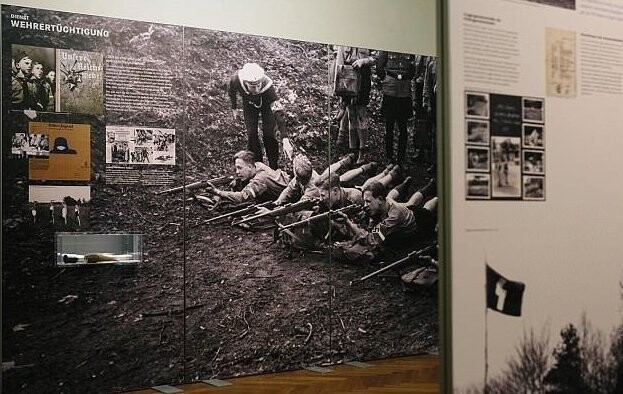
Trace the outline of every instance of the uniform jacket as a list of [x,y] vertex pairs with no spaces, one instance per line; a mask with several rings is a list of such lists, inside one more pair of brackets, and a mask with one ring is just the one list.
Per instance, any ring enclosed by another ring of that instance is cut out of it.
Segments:
[[409,209],[403,206],[388,200],[387,202],[389,206],[387,213],[372,229],[365,238],[365,243],[373,247],[379,246],[386,241],[386,239],[397,236],[402,236],[416,233],[415,232],[417,227],[415,218],[413,212]]
[[411,81],[415,74],[415,56],[412,55],[394,52],[380,51],[378,56],[376,70],[377,74],[382,80],[382,86],[383,94],[394,97],[411,97]]
[[281,203],[295,202],[302,200],[319,199],[320,195],[318,189],[315,185],[316,181],[319,177],[318,173],[316,171],[312,171],[312,175],[307,185],[302,185],[296,178],[292,178],[279,197]]
[[241,191],[233,192],[224,192],[222,196],[225,199],[234,203],[240,203],[248,201],[262,202],[267,201],[272,201],[278,198],[281,193],[285,188],[290,180],[287,174],[280,170],[274,170],[259,161],[255,163],[257,171],[255,175]]

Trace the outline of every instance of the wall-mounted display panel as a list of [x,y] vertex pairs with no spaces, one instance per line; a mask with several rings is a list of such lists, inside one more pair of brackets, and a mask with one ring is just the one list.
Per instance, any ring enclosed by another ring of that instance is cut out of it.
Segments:
[[[4,325],[4,356],[14,361],[4,374],[3,388],[36,391],[51,384],[69,390],[105,391],[316,366],[434,351],[438,348],[437,298],[435,125],[436,61],[427,45],[415,53],[392,52],[404,42],[365,48],[94,16],[3,5],[3,198],[3,240],[12,241],[3,251]],[[396,208],[405,223],[426,233],[426,241],[407,231],[397,255],[383,241],[395,231],[373,221],[394,220],[386,210],[368,211],[361,186],[376,179],[388,191],[398,186]],[[352,252],[337,241],[358,243],[356,234],[343,233],[347,223],[354,221],[373,243],[352,249],[367,256],[361,267],[335,262]],[[399,269],[385,268],[365,285],[356,280],[395,258],[408,262]],[[131,246],[121,248],[117,238],[127,236]],[[351,82],[341,93],[336,88],[347,79]],[[67,337],[90,340],[62,342]],[[361,283],[347,293],[351,281]]]
[[458,392],[518,393],[531,392],[620,392],[622,383],[622,297],[623,266],[620,262],[621,248],[623,184],[615,169],[623,165],[618,151],[623,142],[621,130],[623,95],[623,21],[619,2],[582,0],[494,1],[448,1],[445,25],[447,49],[447,89],[451,167],[450,237],[451,263],[451,349],[453,389]]

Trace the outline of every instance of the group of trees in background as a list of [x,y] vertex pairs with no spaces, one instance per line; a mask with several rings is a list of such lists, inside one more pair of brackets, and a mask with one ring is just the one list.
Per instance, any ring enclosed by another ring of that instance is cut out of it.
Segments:
[[[593,327],[584,314],[577,328],[572,323],[565,326],[560,333],[560,342],[551,350],[548,332],[545,328],[538,334],[532,328],[523,335],[514,355],[508,362],[504,371],[488,382],[486,392],[493,393],[603,393],[607,394],[623,393],[623,318],[612,334],[609,342],[604,333]],[[621,297],[623,302],[623,281],[621,287]]]

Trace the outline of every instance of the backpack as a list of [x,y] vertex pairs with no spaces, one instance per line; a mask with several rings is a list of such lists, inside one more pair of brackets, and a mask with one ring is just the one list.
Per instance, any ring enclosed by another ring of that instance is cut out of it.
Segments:
[[335,75],[333,89],[334,95],[341,97],[350,98],[357,97],[359,92],[361,83],[360,74],[350,65],[335,64]]

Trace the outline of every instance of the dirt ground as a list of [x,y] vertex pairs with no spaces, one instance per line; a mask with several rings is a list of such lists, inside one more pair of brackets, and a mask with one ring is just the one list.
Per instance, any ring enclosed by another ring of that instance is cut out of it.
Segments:
[[[30,223],[26,163],[3,159],[2,278],[2,363],[15,362],[2,373],[3,392],[106,392],[214,377],[223,378],[340,362],[351,359],[366,360],[438,350],[438,308],[435,294],[405,292],[396,276],[379,277],[352,288],[348,282],[371,271],[375,267],[338,265],[323,254],[288,255],[273,242],[272,232],[252,232],[222,224],[193,226],[208,214],[181,194],[155,196],[156,187],[104,185],[103,141],[105,121],[92,118],[92,199],[89,207],[91,232],[140,232],[144,234],[144,262],[136,267],[94,266],[61,269],[54,266],[54,229],[48,222]],[[181,183],[232,173],[231,156],[247,144],[242,124],[232,124],[224,80],[246,61],[260,58],[282,97],[287,97],[287,124],[291,138],[307,151],[317,170],[329,164],[329,141],[335,138],[335,127],[329,128],[330,117],[326,93],[327,46],[236,34],[185,29],[184,66],[175,82],[178,96],[171,105],[183,106],[183,111],[155,114],[108,114],[107,124],[146,124],[155,127],[173,127],[178,130],[177,155],[185,161],[176,167]],[[161,37],[162,42],[146,43],[142,50],[162,56],[172,68],[177,31],[170,28],[157,29],[152,37]],[[374,90],[370,108],[372,157],[382,157],[382,119],[379,114],[380,95]],[[123,45],[150,25],[111,20],[106,22],[119,32],[108,45]],[[414,189],[425,182],[427,163],[412,164],[407,172],[415,177]],[[108,53],[114,50],[99,44],[92,48]],[[41,46],[62,45],[58,42],[43,42]]]
[[[3,387],[7,392],[85,392],[119,390],[181,381],[188,380],[233,376],[300,368],[308,364],[320,365],[353,359],[366,360],[438,350],[437,298],[431,295],[405,292],[396,277],[375,278],[357,287],[348,287],[349,281],[371,271],[371,267],[344,266],[329,261],[328,256],[315,254],[290,257],[273,243],[271,233],[254,233],[221,225],[212,228],[200,227],[188,234],[185,251],[181,230],[183,222],[179,210],[180,198],[164,204],[139,192],[121,190],[111,196],[118,197],[109,212],[120,210],[117,216],[146,229],[145,260],[138,268],[97,266],[69,269],[54,268],[50,263],[54,258],[49,229],[29,226],[27,234],[17,228],[3,234],[5,262],[3,269],[3,361],[14,361],[18,367],[3,372]],[[140,201],[151,214],[122,211],[126,199]],[[187,225],[197,221],[200,208],[191,206]]]

